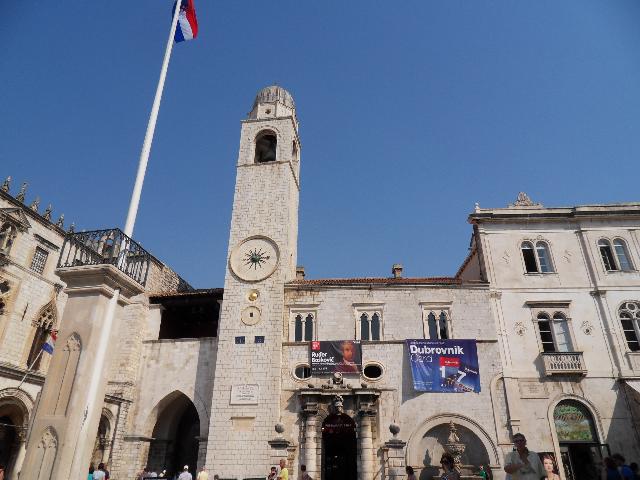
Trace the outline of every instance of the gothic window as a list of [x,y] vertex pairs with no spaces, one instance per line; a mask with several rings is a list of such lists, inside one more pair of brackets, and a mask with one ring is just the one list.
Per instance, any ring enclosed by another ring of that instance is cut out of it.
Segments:
[[360,315],[359,324],[360,322],[360,340],[368,340],[379,341],[381,338],[381,318],[378,312],[365,312]]
[[573,348],[567,319],[563,313],[559,312],[554,313],[552,317],[548,312],[540,312],[537,317],[538,330],[542,346],[544,352],[572,352]]
[[54,328],[57,316],[53,302],[49,302],[40,312],[34,323],[36,328],[29,354],[27,360],[27,367],[32,366],[32,369],[36,371],[40,369],[42,359],[41,350],[48,337]]
[[315,325],[315,313],[311,312],[297,312],[293,314],[293,336],[292,340],[296,342],[311,341],[314,339]]
[[8,255],[17,233],[16,227],[7,222],[0,226],[0,253]]
[[48,256],[48,252],[40,247],[36,247],[32,261],[30,266],[31,270],[39,274],[42,274],[44,270]]
[[640,351],[640,302],[625,302],[619,309],[619,317],[628,348],[633,352]]
[[553,273],[554,271],[548,244],[543,241],[535,242],[535,248],[533,242],[526,241],[521,244],[521,249],[526,272],[529,273]]
[[450,338],[448,324],[448,312],[445,310],[428,310],[423,313],[425,327],[424,325],[425,337],[434,340]]
[[608,271],[632,271],[633,267],[630,258],[627,246],[625,241],[619,238],[613,240],[613,248],[610,241],[606,239],[601,239],[598,241],[598,245],[605,270]]
[[260,132],[256,138],[255,145],[255,163],[261,163],[275,161],[277,156],[277,136],[273,131],[268,130]]
[[38,473],[34,480],[47,480],[52,478],[54,463],[56,458],[58,443],[56,433],[52,427],[48,427],[43,434],[39,442],[38,442],[34,456],[34,467],[33,471]]

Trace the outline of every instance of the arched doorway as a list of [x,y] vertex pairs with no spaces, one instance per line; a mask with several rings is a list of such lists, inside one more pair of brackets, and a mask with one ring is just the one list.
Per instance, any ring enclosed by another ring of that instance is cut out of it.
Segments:
[[355,422],[347,415],[343,413],[329,415],[324,421],[322,427],[322,438],[323,442],[322,455],[322,476],[323,480],[352,480],[357,478],[357,459],[356,426]]
[[99,425],[91,461],[92,464],[97,467],[100,463],[104,463],[108,462],[109,452],[109,448],[111,445],[110,424],[105,415],[102,415],[100,419]]
[[162,407],[158,414],[152,435],[153,439],[150,446],[147,464],[153,471],[160,472],[166,469],[168,477],[182,470],[183,465],[188,465],[191,473],[195,475],[197,464],[199,443],[197,438],[200,433],[200,420],[196,408],[189,398],[179,392],[174,392],[161,402]]
[[22,405],[17,403],[17,399],[4,398],[0,400],[0,464],[5,466],[7,473],[15,475],[21,466],[16,464],[20,455],[20,449],[24,447],[19,434],[24,434],[24,427],[26,423],[26,415],[22,408]]
[[600,478],[599,473],[602,463],[602,453],[600,444],[592,415],[585,405],[573,400],[563,400],[556,405],[553,415],[556,433],[558,439],[566,480],[596,480]]

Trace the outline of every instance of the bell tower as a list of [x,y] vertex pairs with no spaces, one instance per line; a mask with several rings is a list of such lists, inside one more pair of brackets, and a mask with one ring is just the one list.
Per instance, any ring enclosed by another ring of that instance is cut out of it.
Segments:
[[297,255],[298,210],[299,196],[300,146],[294,100],[290,93],[279,86],[268,86],[258,93],[247,119],[242,120],[234,199],[229,238],[223,301],[220,316],[216,362],[206,460],[207,468],[223,477],[238,478],[264,475],[270,464],[270,441],[274,436],[274,425],[279,422],[284,304],[284,284],[294,279]]

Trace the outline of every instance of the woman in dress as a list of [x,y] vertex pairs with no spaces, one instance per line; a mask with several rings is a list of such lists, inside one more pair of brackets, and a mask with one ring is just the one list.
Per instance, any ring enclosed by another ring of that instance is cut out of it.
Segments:
[[455,463],[452,455],[448,453],[444,453],[441,458],[440,462],[444,471],[440,478],[442,480],[460,480],[460,476],[458,472],[454,468]]
[[559,475],[555,472],[557,472],[557,468],[555,463],[555,459],[549,454],[543,454],[542,457],[543,466],[546,473],[546,480],[560,480]]

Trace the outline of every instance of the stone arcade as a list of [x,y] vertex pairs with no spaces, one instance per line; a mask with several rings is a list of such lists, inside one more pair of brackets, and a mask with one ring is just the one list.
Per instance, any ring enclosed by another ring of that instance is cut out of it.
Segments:
[[[302,463],[314,479],[402,479],[409,464],[423,480],[439,475],[439,459],[444,450],[453,453],[459,470],[471,478],[482,464],[492,469],[495,478],[504,478],[503,459],[514,432],[525,432],[533,449],[550,454],[563,480],[595,479],[603,455],[619,451],[631,461],[639,461],[640,387],[640,203],[547,209],[521,193],[508,208],[485,209],[477,206],[468,218],[473,229],[469,254],[454,277],[404,278],[401,265],[394,265],[390,277],[327,279],[306,279],[304,269],[296,266],[301,150],[294,99],[283,87],[271,86],[259,91],[248,118],[242,121],[232,218],[224,288],[197,290],[117,229],[77,233],[64,230],[64,216],[52,223],[52,206],[39,213],[39,198],[26,206],[27,184],[13,197],[9,178],[0,189],[0,463],[8,466],[9,479],[83,479],[89,463],[107,462],[113,479],[132,479],[142,466],[175,472],[186,463],[194,473],[201,465],[227,479],[260,479],[284,457],[295,479]],[[475,339],[478,352],[481,388],[478,393],[427,393],[414,391],[406,339]],[[309,351],[312,341],[360,340],[363,372],[311,376]],[[107,369],[95,371],[95,347],[106,339],[102,319],[110,307],[117,313]],[[38,354],[51,331],[59,332],[53,356]],[[90,409],[89,385],[94,381],[102,406]],[[20,384],[29,364],[34,371]],[[90,441],[78,432],[90,431]],[[118,303],[109,301],[120,291]]]

